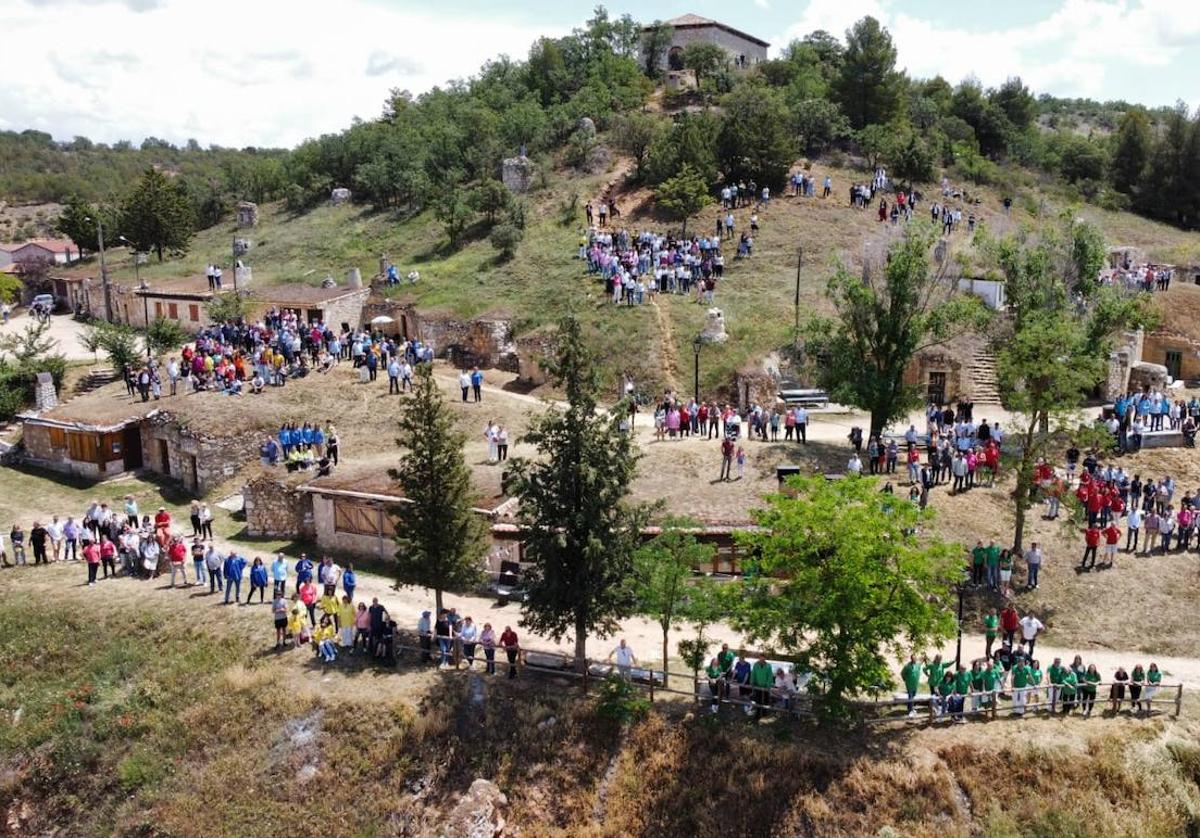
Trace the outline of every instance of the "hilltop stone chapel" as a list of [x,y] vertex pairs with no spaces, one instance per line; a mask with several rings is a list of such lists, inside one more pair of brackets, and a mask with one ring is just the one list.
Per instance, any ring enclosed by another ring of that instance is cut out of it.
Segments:
[[[766,60],[769,43],[723,23],[694,14],[687,14],[665,21],[661,24],[672,29],[671,43],[661,60],[661,66],[670,73],[684,71],[682,55],[684,47],[695,42],[706,42],[718,45],[729,53],[731,64],[737,69],[748,68]],[[645,27],[644,31],[651,30],[655,27]]]

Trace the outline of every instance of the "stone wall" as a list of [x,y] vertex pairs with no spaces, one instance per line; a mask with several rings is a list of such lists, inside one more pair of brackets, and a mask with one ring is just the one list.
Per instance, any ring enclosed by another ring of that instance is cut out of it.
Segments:
[[370,288],[359,288],[353,293],[323,306],[325,323],[332,325],[336,330],[343,323],[347,323],[353,330],[363,323],[363,310],[370,294]]
[[553,334],[542,332],[536,332],[531,334],[520,336],[516,341],[516,352],[518,360],[518,379],[522,384],[537,386],[543,384],[547,381],[547,376],[540,363],[552,352],[555,338]]
[[[1200,380],[1200,342],[1182,334],[1163,330],[1158,330],[1145,337],[1143,346],[1137,357],[1146,362],[1165,365],[1167,352],[1176,352],[1180,354],[1179,378],[1184,381]],[[1126,371],[1126,380],[1128,380],[1128,371]]]
[[243,504],[247,525],[247,534],[253,537],[264,537],[294,539],[315,537],[311,495],[297,490],[282,479],[282,475],[264,471],[247,482],[243,489]]
[[[102,433],[91,431],[69,430],[26,421],[22,429],[22,452],[21,459],[30,465],[91,480],[105,480],[125,472],[124,458],[119,448],[114,451],[114,442],[119,446],[121,433]],[[96,463],[72,459],[65,435],[83,433],[98,437],[96,449],[106,453],[105,463]],[[54,442],[55,437],[62,439],[61,444]]]
[[519,371],[519,358],[517,346],[513,339],[511,322],[507,319],[487,317],[465,320],[441,312],[429,312],[415,316],[416,334],[423,342],[432,344],[438,357],[448,358],[456,365],[464,368],[469,366],[492,367],[512,372]]
[[761,370],[744,370],[735,376],[734,388],[739,410],[744,411],[754,404],[770,407],[778,402],[779,382],[774,376]]
[[[334,513],[335,498],[319,494],[311,494],[311,517],[316,541],[321,550],[349,555],[364,555],[382,559],[390,559],[395,555],[396,547],[390,532],[382,535],[368,535],[338,531],[335,526]],[[379,506],[368,502],[363,502],[368,505]]]
[[[742,55],[746,57],[747,67],[767,60],[767,48],[715,26],[692,28],[674,28],[670,48],[665,51],[661,60],[661,67],[667,67],[670,50],[681,49],[694,42],[714,43],[726,50],[732,62]],[[640,64],[645,64],[645,55],[643,54]]]
[[169,414],[163,413],[148,419],[142,426],[143,463],[146,468],[174,479],[196,496],[204,496],[250,463],[257,462],[261,435],[254,431],[226,437],[216,437],[197,433]]

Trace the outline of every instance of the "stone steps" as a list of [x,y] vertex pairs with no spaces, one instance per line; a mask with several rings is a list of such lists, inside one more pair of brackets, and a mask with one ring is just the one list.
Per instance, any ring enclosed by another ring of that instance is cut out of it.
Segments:
[[985,349],[976,353],[969,363],[967,370],[972,384],[973,402],[981,405],[990,404],[999,405],[1001,402],[999,384],[995,363],[995,354]]

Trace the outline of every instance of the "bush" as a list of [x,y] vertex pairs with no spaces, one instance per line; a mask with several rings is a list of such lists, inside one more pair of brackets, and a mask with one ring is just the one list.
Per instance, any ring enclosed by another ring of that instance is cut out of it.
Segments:
[[522,230],[513,224],[509,223],[500,223],[491,232],[489,238],[491,244],[499,253],[503,260],[511,259],[524,235]]
[[127,756],[117,765],[117,775],[122,788],[128,793],[157,783],[166,772],[166,765],[161,758],[149,750],[137,749]]
[[642,697],[636,686],[615,675],[611,675],[599,686],[596,713],[603,718],[622,723],[643,719],[648,715],[650,707],[649,701]]
[[152,352],[158,354],[179,348],[187,341],[188,335],[178,322],[158,317],[150,324],[145,336]]

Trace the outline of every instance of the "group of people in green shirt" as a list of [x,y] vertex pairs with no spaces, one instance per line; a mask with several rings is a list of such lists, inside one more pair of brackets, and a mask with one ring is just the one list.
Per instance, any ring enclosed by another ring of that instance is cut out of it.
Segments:
[[[938,655],[931,661],[912,656],[901,672],[908,698],[908,717],[917,716],[916,699],[923,677],[927,686],[935,721],[951,718],[962,724],[967,700],[970,696],[972,714],[997,702],[1004,692],[1011,698],[1013,715],[1021,716],[1029,709],[1047,708],[1051,713],[1071,714],[1077,710],[1085,717],[1092,716],[1102,678],[1095,664],[1086,665],[1078,654],[1068,667],[1058,658],[1043,672],[1040,662],[1006,646],[993,657],[976,659],[969,670],[961,665],[956,668]],[[1128,691],[1131,711],[1150,713],[1153,699],[1161,685],[1162,673],[1154,662],[1147,669],[1138,664],[1129,675],[1121,666],[1114,674],[1109,693],[1112,714],[1119,713]]]

